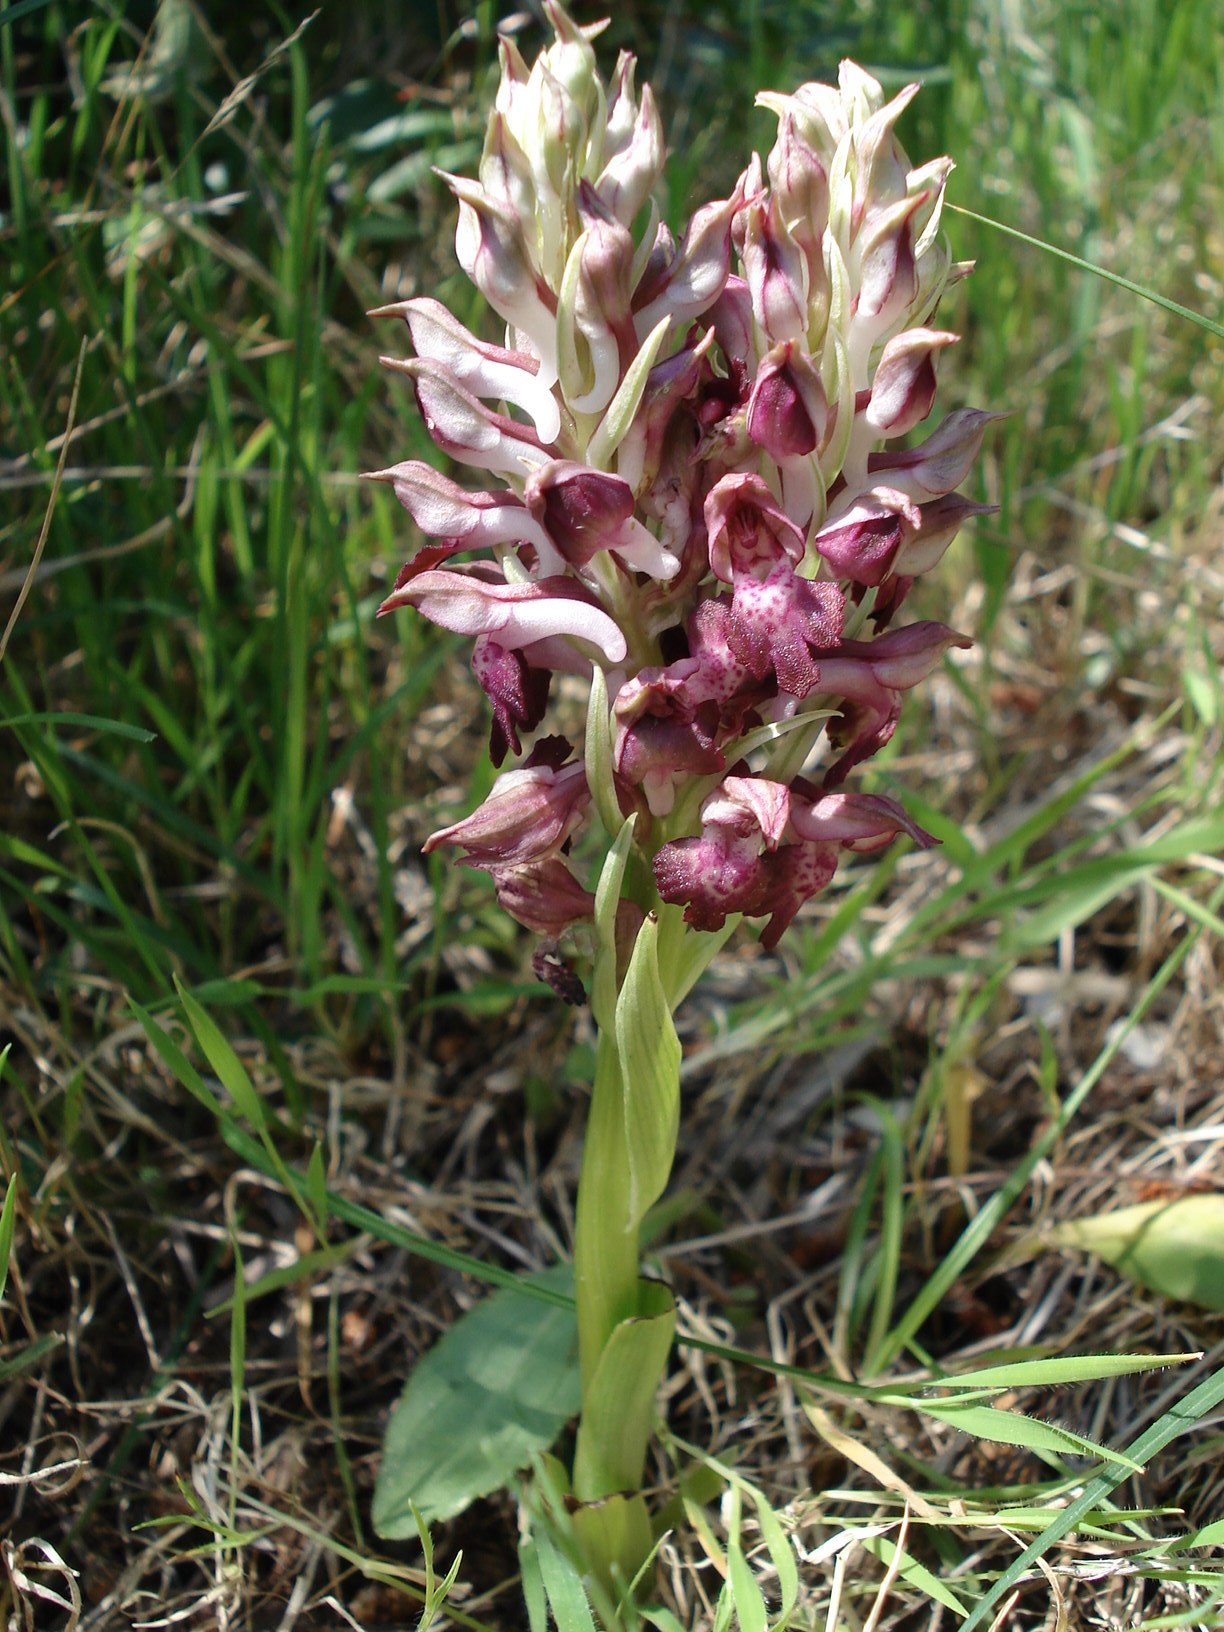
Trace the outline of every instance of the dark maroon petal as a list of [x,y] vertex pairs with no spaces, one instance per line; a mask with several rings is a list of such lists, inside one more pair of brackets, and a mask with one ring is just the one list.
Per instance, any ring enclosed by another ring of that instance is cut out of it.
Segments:
[[422,573],[431,570],[459,550],[467,547],[464,540],[455,538],[422,546],[411,559],[400,568],[393,585],[393,592],[397,591]]
[[529,475],[526,486],[527,503],[571,566],[584,567],[598,551],[614,544],[618,531],[634,512],[634,494],[628,483],[614,474],[598,471],[572,461],[556,461]]
[[541,982],[548,985],[561,1000],[571,1006],[582,1006],[586,1001],[586,992],[574,966],[573,960],[562,955],[554,945],[546,945],[537,949],[532,958],[532,971]]
[[523,762],[522,769],[546,767],[555,771],[561,769],[569,759],[573,751],[571,744],[563,735],[551,735],[540,739],[534,744],[530,753]]
[[903,518],[895,512],[887,511],[873,516],[859,516],[843,525],[831,524],[816,535],[812,545],[838,577],[863,586],[878,586],[889,573],[906,531]]
[[854,767],[886,745],[894,733],[901,709],[901,694],[894,692],[883,692],[880,707],[859,701],[847,701],[840,715],[830,720],[826,729],[829,740],[835,748],[842,751],[839,758],[827,771],[824,778],[826,787],[833,789],[839,786]]
[[834,845],[802,843],[785,846],[762,859],[767,880],[760,912],[770,912],[770,921],[761,934],[761,945],[766,951],[774,948],[802,905],[827,887],[837,870],[837,851]]
[[648,782],[666,788],[678,775],[712,775],[724,769],[725,761],[715,742],[719,710],[712,702],[693,706],[685,696],[685,682],[698,667],[692,658],[680,660],[665,670],[648,670],[622,688],[615,702],[616,731],[614,746],[614,764],[617,775],[634,787]]
[[507,651],[488,635],[477,640],[471,662],[474,675],[492,703],[493,717],[490,741],[490,756],[495,767],[500,767],[510,749],[517,755],[521,750],[519,731],[533,731],[543,719],[547,705],[551,676],[548,671],[530,666],[521,651]]
[[788,344],[776,348],[763,362],[757,374],[747,409],[746,431],[750,439],[776,461],[808,455],[816,449],[824,432],[828,412],[819,380],[811,366],[803,367],[801,358],[791,359],[796,348]]

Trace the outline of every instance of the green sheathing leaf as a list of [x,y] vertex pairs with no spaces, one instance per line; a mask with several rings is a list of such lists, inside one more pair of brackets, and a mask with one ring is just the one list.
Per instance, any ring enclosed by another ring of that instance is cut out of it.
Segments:
[[616,1327],[603,1350],[584,1400],[575,1458],[574,1487],[578,1498],[588,1503],[617,1491],[638,1489],[654,1419],[654,1397],[674,1335],[676,1312],[670,1291],[659,1282],[639,1282],[640,1317],[628,1320]]
[[581,1556],[594,1573],[600,1588],[615,1603],[624,1598],[632,1581],[638,1578],[656,1546],[650,1511],[643,1495],[618,1492],[574,1509],[568,1516],[573,1536]]
[[[538,1453],[549,1448],[580,1402],[574,1314],[543,1305],[518,1288],[498,1291],[458,1320],[416,1366],[388,1425],[373,1505],[373,1522],[378,1534],[393,1540],[417,1535],[413,1505],[427,1524],[455,1516],[477,1498],[503,1487]],[[568,1264],[531,1278],[534,1283],[561,1290],[572,1275]]]
[[630,1184],[623,1106],[624,1090],[614,1032],[601,1026],[598,1038],[595,1075],[576,1210],[575,1229],[575,1270],[583,1383],[589,1387],[605,1345],[619,1322],[638,1315],[639,1274],[637,1234],[627,1225],[627,1199]]
[[617,995],[616,920],[628,857],[633,838],[635,818],[631,817],[623,822],[605,860],[595,892],[594,919],[598,945],[591,991],[592,1012],[601,1034],[612,1025]]
[[630,1179],[630,1213],[636,1226],[663,1192],[670,1176],[678,1131],[680,1046],[659,974],[657,949],[658,921],[649,917],[640,929],[616,1008],[615,1028],[624,1086],[623,1110]]

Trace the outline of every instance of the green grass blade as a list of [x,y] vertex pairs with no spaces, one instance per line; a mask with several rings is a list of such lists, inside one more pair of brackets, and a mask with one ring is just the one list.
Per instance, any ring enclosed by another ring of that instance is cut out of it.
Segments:
[[[981,1623],[1039,1559],[1043,1558],[1058,1541],[1074,1530],[1079,1521],[1128,1477],[1129,1470],[1122,1466],[1109,1466],[1091,1479],[1079,1494],[1005,1571],[973,1608],[960,1632],[970,1632]],[[1133,1463],[1143,1467],[1168,1444],[1224,1402],[1224,1366],[1214,1372],[1126,1447],[1126,1456]]]
[[16,1227],[16,1208],[19,1179],[15,1172],[11,1177],[7,1186],[3,1206],[0,1210],[0,1297],[2,1297],[6,1286]]
[[[1036,1164],[1049,1153],[1138,1024],[1188,956],[1201,934],[1201,926],[1196,925],[1187,933],[1149,981],[1128,1017],[1102,1048],[1056,1116],[998,1192],[981,1208],[908,1308],[879,1351],[878,1363],[885,1366],[901,1353],[966,1268],[984,1246],[997,1225],[1022,1192]],[[1212,894],[1208,909],[1214,912],[1224,898],[1224,883]]]
[[908,1385],[888,1384],[878,1392],[894,1396],[933,1388],[1006,1391],[1028,1387],[1051,1387],[1086,1382],[1098,1382],[1110,1377],[1140,1373],[1195,1361],[1201,1357],[1196,1352],[1164,1355],[1119,1355],[1103,1354],[1022,1361],[918,1381]]
[[1144,286],[1011,226],[962,206],[947,202],[945,208],[1059,259],[1081,271],[1087,272],[1200,327],[1218,338],[1224,339],[1224,326],[1183,305]]

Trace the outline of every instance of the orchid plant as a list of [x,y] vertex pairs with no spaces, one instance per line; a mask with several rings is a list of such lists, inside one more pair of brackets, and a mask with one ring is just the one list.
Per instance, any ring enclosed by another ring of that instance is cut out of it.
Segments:
[[[457,259],[505,327],[499,344],[478,338],[432,297],[409,298],[375,314],[405,319],[416,356],[385,361],[411,381],[427,430],[445,458],[478,474],[470,487],[415,459],[380,472],[425,537],[381,609],[409,608],[474,641],[471,666],[492,707],[491,757],[502,772],[478,810],[427,839],[491,876],[501,906],[540,940],[533,967],[566,1002],[590,1000],[599,1046],[573,1243],[582,1405],[566,1495],[588,1575],[616,1599],[652,1550],[651,1516],[639,1491],[676,1310],[668,1287],[640,1274],[639,1228],[670,1177],[679,1119],[677,1007],[740,919],[760,920],[760,944],[772,949],[802,906],[831,883],[841,854],[879,851],[903,834],[923,848],[933,842],[894,799],[854,789],[851,774],[892,737],[904,695],[967,638],[938,623],[897,621],[915,577],[935,566],[964,520],[985,508],[959,494],[992,415],[960,409],[914,447],[900,444],[932,411],[938,357],[958,337],[931,325],[941,294],[970,267],[951,261],[940,227],[948,158],[912,169],[894,131],[917,86],[889,100],[867,72],[844,61],[836,88],[815,83],[758,99],[779,121],[766,163],[754,156],[729,196],[700,206],[677,239],[653,201],[666,153],[657,105],[625,53],[605,87],[592,44],[602,25],[578,26],[555,0],[544,0],[554,39],[530,68],[508,38],[477,180],[446,176],[458,202]],[[546,731],[553,676],[576,678],[589,697],[584,746]]]

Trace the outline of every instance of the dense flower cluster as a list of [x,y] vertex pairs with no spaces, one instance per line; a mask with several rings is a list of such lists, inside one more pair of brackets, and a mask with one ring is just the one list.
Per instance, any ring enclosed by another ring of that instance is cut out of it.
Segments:
[[[555,39],[530,69],[509,39],[477,180],[447,177],[459,203],[458,260],[505,326],[504,345],[484,343],[428,296],[382,309],[406,320],[416,357],[388,362],[411,379],[428,432],[444,455],[502,484],[472,491],[416,460],[380,472],[428,540],[401,572],[383,610],[412,606],[440,626],[475,638],[472,667],[493,708],[491,755],[499,767],[545,719],[553,673],[606,677],[611,781],[663,901],[683,904],[690,925],[717,930],[733,912],[768,919],[762,939],[772,946],[803,902],[830,882],[840,850],[873,851],[902,833],[931,842],[892,799],[843,790],[849,771],[890,739],[904,694],[966,638],[937,623],[892,624],[916,575],[935,565],[974,504],[958,494],[992,415],[959,410],[915,448],[894,446],[932,410],[937,357],[957,336],[928,326],[946,284],[969,269],[950,262],[939,226],[948,159],[911,169],[893,131],[916,86],[887,102],[877,81],[847,61],[835,89],[817,83],[759,99],[778,116],[778,134],[764,167],[755,156],[730,196],[700,207],[677,242],[652,200],[665,152],[651,90],[635,91],[633,57],[622,54],[610,88],[599,80],[589,28],[545,0]],[[502,904],[523,924],[552,938],[591,913],[594,898],[571,871],[570,846],[593,806],[586,763],[562,737],[546,737],[500,779],[476,813],[429,838],[493,875]]]

